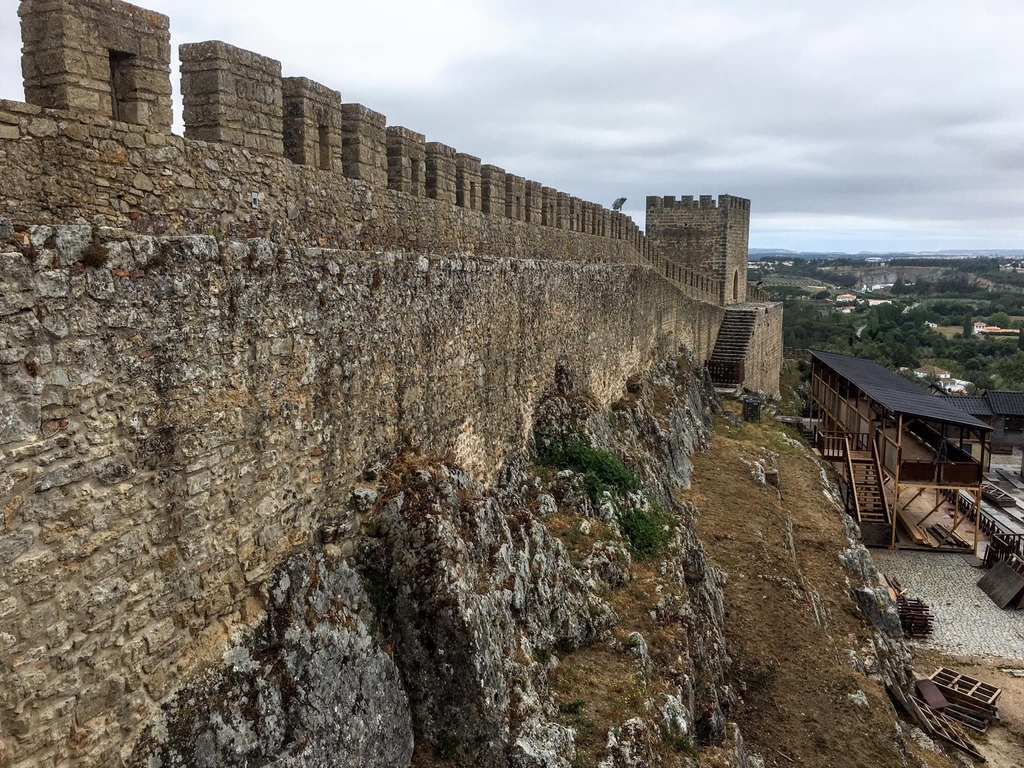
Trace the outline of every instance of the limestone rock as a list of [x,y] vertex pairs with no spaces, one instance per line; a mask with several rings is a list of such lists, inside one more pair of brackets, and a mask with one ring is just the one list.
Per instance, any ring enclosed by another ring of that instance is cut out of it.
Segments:
[[276,573],[270,584],[271,603],[265,620],[226,651],[222,663],[181,688],[137,744],[131,764],[146,767],[272,765],[278,768],[361,765],[370,768],[390,768],[408,765],[412,755],[413,735],[408,703],[395,665],[369,632],[374,619],[357,574],[347,565],[330,556],[297,555]]

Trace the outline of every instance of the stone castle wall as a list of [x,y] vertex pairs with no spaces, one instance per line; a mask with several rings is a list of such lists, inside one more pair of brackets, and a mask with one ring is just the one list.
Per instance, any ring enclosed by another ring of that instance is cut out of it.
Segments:
[[754,330],[749,344],[745,361],[744,387],[749,390],[760,391],[774,397],[780,396],[780,374],[783,363],[783,307],[781,303],[750,305],[756,315]]
[[[0,188],[18,191],[2,200],[0,214],[17,221],[57,224],[83,219],[95,224],[126,227],[147,234],[213,234],[235,238],[264,237],[292,244],[363,250],[393,249],[602,261],[656,261],[642,232],[629,217],[530,181],[405,128],[387,126],[385,116],[362,105],[342,102],[340,92],[303,77],[283,77],[280,62],[217,40],[180,46],[185,139],[170,134],[170,70],[169,19],[117,0],[21,0],[27,104],[0,101]],[[154,105],[129,109],[126,103]]]
[[264,608],[264,583],[271,568],[327,531],[352,545],[359,529],[351,488],[362,472],[407,446],[452,457],[485,480],[527,439],[534,404],[562,361],[605,403],[620,394],[624,380],[662,352],[687,347],[700,361],[708,358],[723,317],[724,281],[659,255],[628,217],[516,175],[405,128],[388,127],[384,116],[305,78],[282,78],[279,63],[217,41],[182,47],[186,137],[170,134],[167,18],[112,0],[24,0],[22,7],[28,104],[0,101],[0,761],[22,766],[110,765],[169,693]]
[[660,352],[684,345],[707,356],[724,309],[688,299],[650,268],[547,260],[434,257],[280,247],[266,240],[218,243],[213,237],[155,238],[122,230],[43,226],[17,230],[3,224],[0,228],[0,314],[6,343],[0,353],[0,651],[0,742],[15,766],[110,765],[160,703],[237,628],[255,619],[264,604],[263,585],[272,567],[328,529],[352,545],[359,528],[350,490],[362,471],[407,446],[453,458],[485,479],[528,436],[534,404],[561,361],[578,370],[586,387],[607,401],[621,395],[624,380]]

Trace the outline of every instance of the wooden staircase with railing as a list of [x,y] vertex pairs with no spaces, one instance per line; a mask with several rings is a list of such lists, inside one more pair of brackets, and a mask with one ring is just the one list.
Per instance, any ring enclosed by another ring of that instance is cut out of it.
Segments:
[[816,446],[823,457],[841,469],[845,488],[847,512],[855,518],[860,526],[862,539],[869,546],[889,546],[891,534],[891,496],[887,491],[877,450],[853,450],[851,443],[851,435],[843,432],[819,432],[816,437]]
[[859,523],[890,525],[891,519],[881,473],[876,456],[867,451],[849,451],[848,470],[850,474],[850,480],[856,499]]

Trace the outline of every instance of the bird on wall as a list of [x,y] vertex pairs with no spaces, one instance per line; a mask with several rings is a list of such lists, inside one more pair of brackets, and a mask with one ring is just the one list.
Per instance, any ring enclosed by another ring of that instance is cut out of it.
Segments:
[[613,211],[621,211],[622,208],[627,199],[626,197],[620,197],[614,201],[612,207]]

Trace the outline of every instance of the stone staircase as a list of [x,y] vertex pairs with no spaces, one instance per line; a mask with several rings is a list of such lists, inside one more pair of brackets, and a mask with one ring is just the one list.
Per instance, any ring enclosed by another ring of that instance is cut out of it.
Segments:
[[715,346],[711,357],[706,365],[715,386],[729,387],[741,385],[744,380],[744,363],[753,333],[757,316],[756,309],[728,308],[717,336]]

